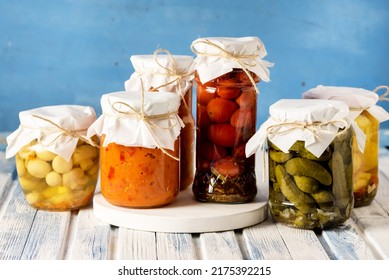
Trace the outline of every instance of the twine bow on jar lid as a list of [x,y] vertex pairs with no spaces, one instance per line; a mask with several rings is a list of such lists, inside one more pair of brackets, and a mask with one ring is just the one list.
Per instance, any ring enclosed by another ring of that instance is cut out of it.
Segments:
[[96,119],[96,114],[92,107],[75,105],[58,105],[56,106],[50,106],[42,107],[20,112],[19,114],[20,122],[19,128],[7,137],[8,146],[6,152],[6,157],[12,157],[24,146],[28,144],[33,140],[37,140],[37,144],[30,147],[31,150],[45,150],[57,154],[66,160],[70,160],[79,140],[84,141],[91,145],[97,146],[86,134],[88,128]]
[[174,150],[174,143],[179,135],[182,127],[184,126],[182,120],[178,117],[177,113],[180,102],[180,98],[177,94],[170,92],[160,92],[156,95],[154,92],[124,91],[122,92],[115,92],[103,95],[101,101],[102,109],[103,113],[88,130],[87,135],[90,136],[95,134],[100,135],[106,135],[102,144],[104,148],[110,143],[114,143],[126,146],[134,146],[150,148],[159,148],[167,155],[177,160],[179,159],[166,150]]
[[250,80],[257,94],[259,90],[254,79],[250,73],[250,71],[254,73],[262,80],[266,82],[270,81],[269,76],[270,76],[268,68],[275,65],[264,60],[263,59],[267,54],[264,44],[256,37],[227,38],[210,37],[212,38],[201,38],[194,41],[191,45],[191,51],[197,55],[197,57],[194,62],[196,71],[197,71],[203,84],[207,82],[231,71],[235,68],[242,69]]

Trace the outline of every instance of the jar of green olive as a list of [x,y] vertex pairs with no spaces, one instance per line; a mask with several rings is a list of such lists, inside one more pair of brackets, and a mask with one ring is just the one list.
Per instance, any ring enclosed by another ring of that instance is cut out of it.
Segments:
[[274,220],[296,228],[311,229],[323,229],[333,227],[343,223],[350,217],[354,202],[352,174],[353,169],[351,143],[353,132],[348,119],[348,106],[340,101],[301,100],[283,99],[270,106],[270,117],[249,141],[246,152],[250,154],[267,145],[267,153],[264,157],[267,161],[269,189],[269,208]]
[[32,207],[43,210],[56,211],[62,211],[82,208],[90,202],[95,190],[98,176],[99,164],[99,151],[97,139],[90,139],[85,136],[88,128],[96,120],[96,115],[92,107],[72,105],[57,105],[38,108],[26,111],[20,112],[20,127],[7,137],[7,143],[6,158],[15,157],[18,179],[27,201]]

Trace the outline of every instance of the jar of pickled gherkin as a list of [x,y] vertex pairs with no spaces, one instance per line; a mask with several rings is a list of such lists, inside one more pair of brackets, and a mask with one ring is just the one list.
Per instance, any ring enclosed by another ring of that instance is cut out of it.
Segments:
[[261,59],[267,54],[264,46],[258,37],[244,37],[242,38],[210,38],[198,39],[193,42],[191,48],[197,56],[194,61],[196,89],[197,93],[196,130],[196,169],[195,178],[192,190],[196,199],[202,201],[229,203],[243,203],[251,201],[255,198],[257,192],[254,155],[246,158],[244,151],[246,143],[256,131],[257,98],[258,90],[257,83],[261,80],[269,82],[269,72],[268,67],[273,65]]
[[146,208],[159,207],[173,202],[179,193],[179,177],[178,138],[183,124],[178,115],[178,110],[181,99],[177,94],[168,92],[143,92],[134,91],[130,92],[116,92],[103,95],[101,99],[102,114],[88,130],[88,136],[97,135],[101,136],[100,143],[100,168],[101,194],[109,203],[119,206],[135,208]]
[[353,132],[348,118],[349,110],[347,105],[341,101],[297,99],[282,99],[269,107],[270,117],[247,143],[246,152],[248,156],[267,146],[268,152],[263,159],[267,161],[269,188],[269,207],[274,220],[296,228],[313,229],[321,229],[333,227],[344,222],[350,217],[354,201],[352,190],[353,186],[352,175],[353,169],[351,143]]
[[353,148],[353,191],[355,200],[354,207],[365,206],[371,204],[377,193],[379,182],[379,131],[380,123],[389,119],[389,113],[385,111],[382,107],[376,105],[379,99],[378,93],[360,88],[327,86],[318,86],[303,93],[303,98],[310,99],[323,99],[340,100],[344,102],[349,106],[350,112],[350,117],[354,120],[353,124],[356,132],[362,135],[366,139],[360,146],[356,140],[356,135],[354,135]]
[[98,176],[99,160],[98,138],[92,139],[86,137],[87,128],[96,120],[96,115],[93,109],[87,106],[67,105],[57,105],[38,108],[26,111],[20,112],[20,127],[7,137],[7,143],[6,158],[15,156],[16,166],[19,182],[28,203],[34,208],[53,211],[62,211],[82,208],[90,202],[95,190]]
[[178,112],[179,117],[181,118],[185,125],[182,129],[179,137],[180,181],[180,190],[184,190],[192,185],[195,171],[195,160],[194,156],[195,148],[195,139],[194,120],[192,114],[192,83],[194,75],[191,69],[193,60],[193,56],[179,55],[172,55],[166,50],[159,49],[152,55],[134,55],[130,58],[135,71],[125,83],[125,91],[139,91],[143,87],[144,89],[157,92],[162,91],[173,92],[181,97],[181,103]]

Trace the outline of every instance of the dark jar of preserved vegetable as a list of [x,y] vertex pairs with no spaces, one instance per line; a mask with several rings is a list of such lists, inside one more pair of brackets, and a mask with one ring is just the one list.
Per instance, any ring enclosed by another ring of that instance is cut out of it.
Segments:
[[[226,203],[245,203],[253,200],[257,193],[255,166],[255,156],[245,157],[245,146],[247,142],[254,134],[256,130],[257,98],[257,89],[256,84],[262,79],[268,80],[268,76],[260,77],[256,68],[250,69],[241,66],[244,61],[239,64],[221,54],[231,55],[238,52],[246,59],[245,55],[249,55],[251,64],[259,67],[265,63],[259,59],[260,55],[256,53],[244,53],[244,44],[246,40],[248,45],[261,45],[259,40],[250,37],[240,40],[222,38],[202,39],[196,40],[191,47],[198,56],[195,60],[195,83],[197,95],[196,104],[196,170],[193,188],[194,195],[197,200]],[[231,66],[227,71],[220,72],[220,61],[216,60],[207,61],[208,55],[215,55]]]
[[[268,153],[269,206],[273,219],[293,227],[307,229],[321,229],[333,227],[343,223],[350,217],[354,202],[353,193],[353,172],[352,151],[351,147],[353,132],[351,127],[346,119],[348,108],[343,102],[335,101],[321,104],[320,100],[285,100],[281,100],[271,106],[271,118],[260,128],[259,133],[267,139]],[[264,139],[263,137],[259,137],[255,140]],[[249,146],[253,145],[250,141]]]
[[[239,68],[234,70],[203,85],[196,76],[197,88],[197,105],[196,172],[193,190],[195,196],[198,200],[205,201],[230,202],[247,202],[252,200],[257,194],[254,155],[246,158],[244,152],[246,143],[256,131],[256,108],[257,94],[246,74]],[[253,74],[257,82],[259,77]]]

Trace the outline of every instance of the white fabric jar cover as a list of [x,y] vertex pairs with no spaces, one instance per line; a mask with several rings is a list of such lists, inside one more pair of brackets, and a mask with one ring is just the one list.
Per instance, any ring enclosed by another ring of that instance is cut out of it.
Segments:
[[326,86],[320,85],[307,91],[302,94],[302,97],[308,99],[318,99],[339,100],[345,102],[349,106],[350,110],[350,117],[353,119],[357,118],[361,113],[365,110],[371,114],[375,118],[380,122],[385,121],[389,119],[389,113],[382,108],[376,104],[379,100],[379,96],[375,92],[360,88],[348,87]]
[[182,120],[178,117],[177,113],[180,103],[180,96],[171,92],[157,92],[122,91],[104,94],[101,99],[102,115],[89,127],[87,134],[89,137],[96,134],[100,136],[104,134],[105,138],[102,144],[104,148],[111,143],[127,146],[134,146],[150,148],[160,148],[174,150],[174,143],[178,136],[183,125]]
[[222,37],[209,37],[207,38],[199,38],[192,42],[191,49],[197,56],[194,60],[194,69],[197,70],[200,80],[203,84],[211,80],[230,72],[235,68],[248,70],[254,73],[262,80],[266,82],[270,82],[270,72],[268,68],[273,66],[274,64],[262,59],[268,54],[262,41],[257,37],[240,37],[236,38]]
[[[159,91],[179,93],[181,95],[185,94],[188,89],[192,87],[192,82],[194,75],[192,68],[193,64],[193,57],[184,55],[172,55],[168,52],[164,50],[158,50],[152,55],[132,55],[130,59],[135,71],[125,83],[125,91],[138,91],[142,89],[142,85],[146,91],[157,88]],[[165,52],[167,54],[159,54]]]
[[[298,140],[305,142],[305,148],[317,157],[320,157],[325,150],[331,143],[338,134],[340,130],[350,126],[352,121],[349,118],[349,107],[344,102],[331,100],[301,99],[281,99],[269,107],[270,118],[262,124],[258,131],[252,136],[246,145],[246,156],[249,157],[258,150],[264,148],[267,138],[285,153],[288,153],[291,146]],[[357,135],[357,141],[365,141],[363,140]]]
[[77,145],[79,139],[92,142],[86,136],[87,130],[92,123],[96,120],[96,114],[93,108],[88,106],[72,105],[58,105],[56,106],[49,106],[41,107],[25,111],[19,113],[20,124],[19,128],[7,137],[7,141],[8,145],[6,151],[6,157],[9,158],[13,156],[24,146],[35,140],[39,142],[28,149],[38,151],[49,151],[56,154],[69,161]]

